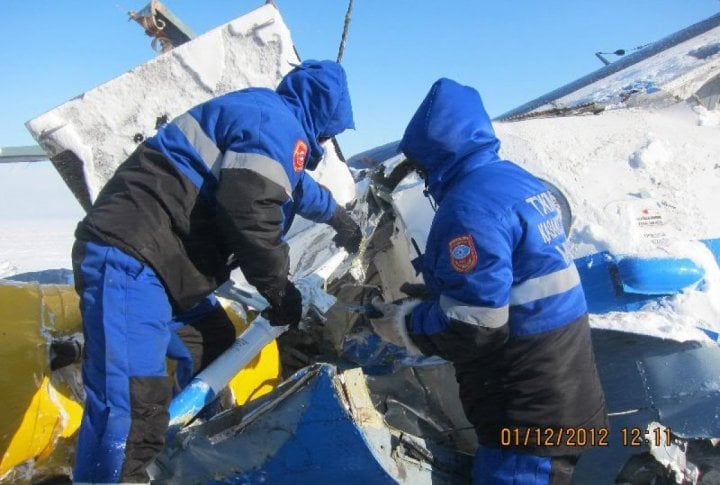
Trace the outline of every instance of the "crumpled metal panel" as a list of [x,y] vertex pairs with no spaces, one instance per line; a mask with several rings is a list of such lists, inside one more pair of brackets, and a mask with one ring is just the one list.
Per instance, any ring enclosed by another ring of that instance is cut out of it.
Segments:
[[627,333],[618,331],[593,329],[592,336],[598,370],[605,393],[609,413],[619,413],[639,409],[652,408],[652,401],[645,391],[646,385],[637,367],[637,361],[646,358],[667,355],[700,347],[697,342],[680,342],[662,339],[645,335]]
[[705,347],[672,354],[642,359],[638,364],[648,397],[659,413],[659,421],[671,429],[673,433],[684,437],[703,438],[720,438],[720,347]]
[[331,366],[308,367],[271,394],[270,401],[286,393],[276,404],[243,427],[242,421],[253,414],[253,405],[247,409],[234,409],[225,416],[179,434],[174,444],[170,442],[157,462],[162,472],[154,477],[154,483],[206,483],[213,480],[226,481],[281,483],[302,482],[306,483],[345,482],[361,474],[365,479],[374,483],[394,483],[372,456],[355,424],[349,417],[344,405],[335,391],[332,381],[334,370]]
[[625,464],[632,455],[650,451],[642,441],[638,447],[623,442],[622,431],[637,428],[644,429],[651,421],[659,421],[668,426],[673,427],[660,418],[666,409],[665,404],[659,412],[647,390],[648,383],[639,369],[639,361],[659,362],[687,352],[694,352],[700,345],[696,342],[680,342],[642,335],[610,330],[592,329],[592,337],[598,370],[605,394],[607,406],[610,416],[610,427],[607,442],[608,446],[596,446],[583,454],[576,468],[574,483],[600,484],[613,483]]
[[465,483],[469,482],[472,456],[421,440],[387,427],[372,405],[362,373],[356,369],[337,375],[333,365],[319,364],[302,369],[274,391],[241,408],[233,409],[197,426],[184,430],[167,443],[152,472],[154,483],[389,483]]
[[407,367],[399,369],[391,374],[371,376],[366,380],[376,408],[383,413],[385,422],[390,426],[434,442],[473,454],[478,443],[474,428],[468,421],[464,413],[459,397],[459,390],[452,364],[446,363],[419,367]]

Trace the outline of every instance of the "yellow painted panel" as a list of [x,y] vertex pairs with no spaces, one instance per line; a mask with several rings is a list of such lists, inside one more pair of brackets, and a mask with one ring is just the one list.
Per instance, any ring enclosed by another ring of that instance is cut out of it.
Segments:
[[[236,405],[240,406],[273,390],[281,382],[281,367],[278,347],[275,340],[262,349],[257,357],[253,360],[231,380],[229,386],[232,391]],[[233,310],[231,301],[219,299],[225,308],[239,335],[247,328],[247,324],[237,311]]]
[[[12,467],[35,458],[35,472],[46,472],[71,466],[72,450],[82,415],[82,406],[73,399],[69,386],[58,377],[51,380],[48,351],[50,339],[72,335],[81,331],[81,319],[78,298],[73,288],[67,285],[40,285],[33,283],[0,282],[0,340],[13,345],[0,345],[0,388],[3,394],[3,412],[0,416],[0,480],[12,478]],[[237,404],[243,404],[272,390],[280,381],[280,363],[277,344],[273,341],[244,369],[230,383]],[[239,333],[246,328],[246,323],[230,302],[223,301],[224,306]]]

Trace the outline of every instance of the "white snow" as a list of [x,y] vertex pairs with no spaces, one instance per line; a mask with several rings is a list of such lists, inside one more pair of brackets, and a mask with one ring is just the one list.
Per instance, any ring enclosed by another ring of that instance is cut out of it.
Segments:
[[50,162],[0,164],[0,215],[0,277],[31,271],[71,267],[70,249],[73,242],[73,235],[77,222],[83,217],[83,211]]
[[675,241],[667,246],[672,251],[690,258],[705,271],[703,291],[685,291],[676,295],[654,310],[660,315],[664,315],[668,318],[675,318],[675,316],[682,316],[693,321],[695,325],[720,333],[720,269],[713,255],[707,247],[700,243],[691,241]]
[[672,161],[673,154],[671,149],[663,140],[655,138],[654,134],[648,133],[648,144],[636,152],[632,154],[629,163],[632,168],[639,168],[649,170],[662,170],[664,165]]
[[79,219],[32,219],[28,220],[0,220],[0,278],[10,276],[14,274],[50,269],[65,268],[71,268],[71,251],[74,240],[73,234]]
[[720,126],[720,111],[714,110],[711,111],[702,106],[697,106],[693,109],[698,115],[698,124],[701,126],[716,127]]
[[0,260],[0,278],[2,278],[13,275],[18,273],[17,266],[13,265],[10,261],[4,260]]
[[496,130],[503,143],[501,154],[558,186],[567,196],[572,206],[575,218],[571,240],[575,258],[611,248],[615,254],[644,254],[654,251],[653,239],[638,220],[644,210],[653,211],[660,215],[664,232],[668,238],[699,239],[720,237],[720,218],[712,216],[710,208],[720,206],[720,170],[716,154],[720,152],[720,127],[699,126],[697,113],[685,102],[663,108],[631,108],[611,110],[598,115],[538,119],[496,124]]
[[647,335],[660,338],[676,340],[680,342],[689,341],[709,342],[707,335],[696,326],[696,321],[691,317],[669,311],[661,312],[656,309],[633,312],[611,312],[604,314],[590,314],[591,327]]
[[[601,115],[542,119],[495,124],[496,132],[502,143],[501,156],[517,163],[559,187],[569,199],[574,215],[571,242],[575,259],[604,250],[619,255],[672,255],[680,257],[690,249],[686,246],[679,250],[670,242],[720,237],[720,217],[713,217],[711,208],[720,206],[720,167],[716,154],[720,152],[720,127],[699,126],[694,111],[683,104],[659,110],[634,108],[610,111]],[[411,235],[424,247],[427,228],[434,214],[422,194],[422,182],[414,175],[410,175],[396,188],[393,199]]]

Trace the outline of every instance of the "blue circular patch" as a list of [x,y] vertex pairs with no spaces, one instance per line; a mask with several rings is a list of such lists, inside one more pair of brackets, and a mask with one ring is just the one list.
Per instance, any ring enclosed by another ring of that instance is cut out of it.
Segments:
[[470,255],[471,251],[469,246],[464,244],[461,244],[452,249],[452,254],[453,258],[458,259],[463,259]]

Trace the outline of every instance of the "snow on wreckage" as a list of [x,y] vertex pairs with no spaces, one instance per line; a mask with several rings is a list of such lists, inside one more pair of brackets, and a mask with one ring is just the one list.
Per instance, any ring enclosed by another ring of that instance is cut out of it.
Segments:
[[[708,207],[717,207],[720,142],[712,104],[720,63],[720,15],[648,47],[646,54],[599,71],[595,76],[502,118],[495,126],[505,154],[547,180],[551,197],[537,202],[541,210],[559,210],[566,230],[572,226],[568,254],[576,260],[592,313],[593,338],[612,419],[606,447],[597,447],[583,456],[575,474],[579,483],[648,482],[652,476],[710,483],[719,476],[718,453],[709,439],[720,437],[720,356],[714,337],[720,330],[720,220],[708,216]],[[340,301],[327,311],[317,311],[302,332],[288,333],[279,339],[285,382],[259,397],[262,379],[278,378],[276,366],[261,374],[262,357],[243,371],[257,374],[260,381],[238,408],[192,424],[170,439],[154,470],[157,482],[192,483],[215,481],[280,481],[467,482],[476,438],[461,409],[452,367],[438,359],[408,357],[402,349],[380,342],[357,311],[379,291],[387,301],[403,297],[402,284],[422,282],[412,263],[422,254],[432,213],[418,176],[407,171],[395,143],[349,159],[350,172],[332,149],[314,174],[343,203],[355,200],[355,214],[363,219],[367,241],[354,263],[341,266],[329,279],[327,290]],[[51,157],[75,166],[74,193],[90,201],[138,142],[134,134],[152,135],[158,118],[172,118],[212,96],[250,85],[274,86],[297,58],[279,12],[268,5],[204,35],[28,123],[28,127]],[[331,242],[332,232],[298,219],[289,235],[293,280],[310,275],[337,251]],[[234,283],[220,293],[245,303],[255,301],[241,274],[233,274]],[[32,346],[48,335],[73,335],[49,315]],[[51,377],[71,397],[61,374],[72,367],[30,371]],[[57,418],[68,435],[73,414]],[[592,104],[594,116],[580,116]],[[47,413],[60,406],[51,398]],[[142,91],[142,100],[125,94]]]
[[[219,94],[249,86],[274,86],[298,60],[288,31],[275,7],[265,6],[175,49],[27,123],[29,129],[49,155],[82,205],[87,208],[122,161],[161,124],[195,105]],[[68,325],[57,328],[54,312],[37,322],[32,309],[45,306],[46,285],[14,283],[5,285],[4,302],[17,301],[18,294],[32,296],[27,312],[37,334],[27,345],[37,349],[26,364],[23,379],[30,384],[35,376],[53,375],[51,385],[43,392],[32,385],[12,403],[16,412],[2,435],[9,446],[3,450],[2,476],[6,479],[33,479],[68,470],[68,451],[52,463],[46,459],[63,444],[71,448],[79,411],[77,403],[82,402],[81,389],[66,389],[66,381],[77,382],[77,345],[81,343],[78,314],[73,314]],[[388,446],[394,441],[409,447],[407,463],[380,455],[387,463],[382,465],[375,459],[346,404],[351,400],[364,405],[357,419],[385,430],[381,419],[373,418],[363,398],[369,401],[362,377],[352,379],[352,373],[337,376],[334,367],[323,367],[323,371],[298,373],[303,388],[307,388],[307,377],[324,380],[326,393],[316,398],[329,401],[318,415],[327,417],[324,427],[317,424],[317,417],[310,420],[313,435],[332,439],[335,430],[346,437],[344,448],[348,457],[360,457],[354,462],[339,462],[335,472],[324,462],[307,461],[306,476],[349,478],[368,468],[370,461],[377,462],[375,476],[389,481],[445,473],[454,476],[454,469],[469,470],[468,466],[458,467],[451,451],[441,472],[431,470],[422,440],[400,437],[403,433],[382,433],[381,447],[397,450],[398,446]],[[332,232],[297,218],[288,236],[291,250],[293,280],[310,282],[304,296],[313,297],[309,305],[321,319],[327,301],[335,300],[317,288],[318,268],[338,251],[331,242]],[[247,454],[258,460],[244,463],[221,458],[229,467],[196,468],[192,473],[160,457],[155,472],[158,479],[201,482],[220,477],[229,479],[256,474],[279,479],[291,469],[296,477],[298,466],[272,468],[265,454]],[[257,400],[277,383],[279,361],[276,344],[270,343],[231,383],[236,405],[256,399],[259,411],[267,411],[266,400]],[[339,203],[351,202],[356,188],[338,150],[330,146],[321,165],[312,175],[331,190]],[[237,283],[221,290],[221,294],[250,303],[257,309],[263,304],[238,274],[233,275]],[[47,417],[54,426],[39,442],[28,443],[38,423],[38,417]],[[288,452],[273,457],[294,462],[302,457],[301,448],[279,442]],[[228,312],[240,330],[244,327],[245,308],[229,303]],[[260,449],[258,441],[244,439],[245,433],[230,441],[242,449]],[[62,308],[78,306],[70,287],[63,287]],[[188,439],[184,430],[168,442],[167,454],[173,454],[173,445]],[[295,343],[284,357],[302,357],[302,343]],[[345,398],[339,381],[352,381],[344,387],[356,389],[352,398]],[[10,312],[3,321],[18,321],[13,305],[2,305]],[[230,418],[237,420],[251,409],[247,408]],[[74,413],[68,413],[66,400],[74,404]],[[38,411],[33,403],[40,399],[45,405]],[[279,407],[274,393],[269,408]],[[241,425],[250,429],[253,424],[243,418]],[[51,353],[60,351],[68,354],[59,359]],[[289,385],[292,395],[299,391],[298,386]],[[7,375],[7,385],[19,377]],[[290,373],[293,364],[286,364],[285,371]],[[225,433],[232,436],[234,428],[227,428]],[[262,423],[258,413],[252,421]],[[48,368],[51,360],[59,369]],[[260,427],[260,433],[265,435],[268,428]],[[65,399],[53,399],[59,392]]]
[[[578,483],[647,482],[660,475],[671,481],[716,483],[719,452],[713,445],[720,432],[720,395],[718,391],[720,310],[719,273],[720,247],[720,221],[710,209],[720,203],[716,189],[720,185],[718,88],[720,76],[720,16],[715,16],[646,47],[641,51],[495,119],[495,131],[503,144],[500,153],[543,178],[559,203],[566,222],[572,220],[568,252],[577,264],[590,309],[594,344],[611,416],[611,427],[607,447],[596,447],[582,457],[575,475]],[[423,182],[406,168],[394,142],[352,157],[348,162],[356,177],[372,187],[371,197],[394,214],[385,248],[374,257],[384,290],[396,299],[400,285],[416,276],[412,265],[401,263],[421,256],[433,212],[429,202],[423,202]],[[671,433],[672,441],[653,439],[663,433]]]

